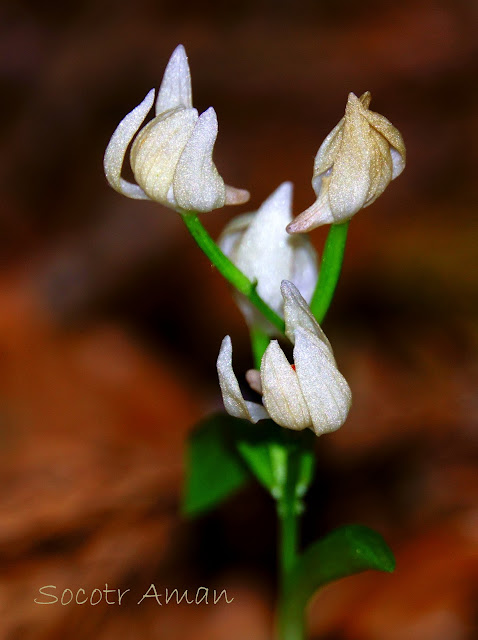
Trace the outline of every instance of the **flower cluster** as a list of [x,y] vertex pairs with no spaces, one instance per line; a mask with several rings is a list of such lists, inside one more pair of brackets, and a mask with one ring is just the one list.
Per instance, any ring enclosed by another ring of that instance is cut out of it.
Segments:
[[351,394],[348,384],[337,368],[330,344],[296,287],[290,282],[284,281],[280,287],[284,302],[284,312],[287,336],[294,347],[293,353],[294,365],[290,364],[276,340],[271,341],[263,356],[260,371],[250,370],[247,374],[247,381],[251,387],[262,395],[263,406],[244,400],[232,367],[232,347],[230,337],[226,336],[222,343],[217,363],[220,386],[226,411],[231,415],[254,422],[270,417],[279,425],[294,430],[309,428],[317,435],[336,430],[345,422],[351,403]]
[[[212,107],[199,116],[197,110],[192,107],[191,77],[186,54],[183,46],[179,44],[169,60],[155,104],[155,118],[138,132],[154,101],[154,90],[149,91],[144,100],[120,122],[107,147],[104,159],[105,174],[111,186],[120,193],[132,198],[153,200],[173,209],[202,212],[210,211],[228,204],[242,204],[250,198],[247,191],[226,186],[212,160],[212,154],[218,130],[216,113]],[[130,154],[130,163],[137,184],[133,184],[120,177],[127,148],[136,135]]]
[[[245,401],[232,367],[232,346],[229,336],[224,337],[217,362],[219,380],[226,412],[253,422],[269,417],[279,425],[294,430],[310,429],[317,435],[336,430],[345,422],[351,403],[350,388],[337,367],[330,344],[308,305],[316,289],[318,276],[317,255],[305,233],[323,224],[346,222],[361,209],[372,204],[404,169],[406,153],[401,134],[385,117],[369,110],[371,95],[367,92],[359,98],[350,92],[344,116],[322,143],[315,158],[312,183],[317,198],[314,204],[294,219],[292,213],[292,184],[287,182],[280,185],[254,213],[240,215],[226,226],[211,254],[232,262],[274,316],[284,316],[285,334],[293,346],[293,365],[289,361],[276,340],[272,340],[264,351],[259,370],[251,370],[245,375],[251,388],[262,395],[262,404]],[[216,114],[212,106],[200,115],[192,105],[191,79],[185,49],[180,44],[171,56],[155,101],[154,90],[120,122],[106,149],[104,163],[107,180],[114,189],[131,198],[153,200],[179,212],[184,216],[210,211],[228,204],[242,204],[250,198],[247,191],[225,185],[211,158],[218,131]],[[251,329],[262,331],[267,338],[275,334],[275,328],[259,313],[244,289],[236,293],[236,300]],[[126,153],[131,143],[130,162],[136,184],[126,181],[121,175]],[[155,116],[146,126],[142,125],[155,102]]]
[[358,99],[353,92],[349,94],[345,115],[326,138],[319,149],[315,159],[312,183],[317,199],[315,203],[295,219],[288,227],[289,233],[304,233],[324,224],[345,222],[361,209],[370,205],[381,195],[390,182],[402,172],[405,166],[406,152],[401,134],[385,117],[368,109],[371,101],[371,94],[367,91]]

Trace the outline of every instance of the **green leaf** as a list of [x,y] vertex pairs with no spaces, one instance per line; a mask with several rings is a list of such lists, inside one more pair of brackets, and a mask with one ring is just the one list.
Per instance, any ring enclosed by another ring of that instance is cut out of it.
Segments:
[[310,432],[293,432],[279,426],[271,420],[264,420],[255,425],[243,420],[236,420],[234,427],[235,440],[237,449],[252,472],[261,484],[278,500],[283,498],[286,487],[289,469],[293,460],[296,468],[293,491],[294,497],[301,498],[306,492],[312,480],[315,462],[313,448],[315,436]]
[[388,572],[393,572],[395,568],[395,560],[392,552],[380,534],[369,528],[359,525],[347,525],[337,529],[308,547],[300,557],[287,577],[287,583],[283,597],[282,619],[281,623],[283,629],[287,629],[289,623],[295,625],[302,613],[308,601],[319,587],[338,579],[370,569]]
[[280,428],[270,420],[261,421],[257,424],[252,424],[244,420],[237,420],[234,425],[235,444],[238,451],[254,475],[261,484],[273,494],[281,484],[282,467],[284,463],[281,459],[281,449],[277,441],[280,436]]
[[294,433],[279,426],[271,420],[264,420],[255,425],[243,420],[238,420],[235,424],[235,439],[237,448],[252,472],[258,480],[272,495],[276,499],[280,499],[283,495],[287,480],[288,467],[291,455],[295,455],[299,452],[304,441],[304,433]]
[[215,414],[200,422],[191,434],[188,445],[187,454],[186,480],[182,508],[183,515],[194,517],[214,507],[245,484],[250,478],[250,474],[234,445],[234,427],[237,419],[225,414]]
[[296,579],[294,582],[302,588],[308,599],[317,588],[336,579],[369,569],[373,569],[391,572],[395,569],[395,560],[392,552],[380,534],[369,528],[359,525],[346,525],[335,530],[325,537],[309,546],[301,556],[293,572]]
[[313,480],[315,469],[315,462],[314,439],[317,437],[311,432],[309,431],[304,433],[304,437],[302,441],[302,445],[299,452],[299,456],[295,492],[297,498],[302,498],[307,492]]
[[314,461],[312,446],[314,436],[309,432],[294,433],[280,427],[271,420],[264,420],[256,424],[224,414],[216,414],[202,421],[194,430],[189,440],[188,451],[187,478],[184,494],[182,512],[188,516],[194,516],[211,509],[240,487],[249,479],[251,473],[278,501],[283,498],[290,466],[294,459],[297,469],[291,504],[304,495],[312,478]]

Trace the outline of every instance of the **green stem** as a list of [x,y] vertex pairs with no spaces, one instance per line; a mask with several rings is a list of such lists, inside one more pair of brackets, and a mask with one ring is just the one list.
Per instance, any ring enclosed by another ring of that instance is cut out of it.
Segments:
[[231,285],[235,287],[237,291],[246,296],[251,303],[263,314],[263,316],[283,333],[285,330],[285,325],[283,320],[275,311],[271,309],[259,295],[256,290],[257,284],[250,281],[227,257],[217,245],[208,233],[200,221],[195,213],[187,212],[179,212],[190,233],[198,245],[212,263]]
[[290,513],[286,515],[279,516],[280,528],[280,552],[281,586],[280,600],[278,614],[278,640],[305,640],[305,609],[296,607],[290,607],[287,598],[286,594],[293,590],[293,585],[289,584],[290,580],[289,576],[296,563],[297,557],[298,518],[296,514]]
[[[293,607],[289,606],[287,594],[293,586],[289,584],[291,573],[297,559],[297,534],[298,530],[297,513],[297,490],[300,485],[300,472],[297,462],[292,455],[289,459],[286,488],[283,499],[279,504],[280,530],[280,560],[282,584],[279,612],[279,640],[305,640],[305,610],[301,607]],[[342,267],[347,237],[349,222],[337,225],[332,225],[327,237],[322,258],[319,278],[310,305],[311,310],[320,324],[324,320],[333,298]],[[303,474],[310,480],[313,470],[313,458],[304,458],[301,466]]]
[[299,608],[290,607],[285,601],[281,606],[279,613],[279,640],[305,640],[306,626],[306,617],[304,608],[297,609]]
[[269,336],[260,328],[256,326],[250,327],[250,337],[255,369],[260,369],[262,358],[266,349],[269,344],[270,340]]
[[331,304],[340,275],[345,251],[349,221],[341,224],[332,224],[325,243],[320,269],[319,278],[309,307],[319,323],[322,323]]
[[289,579],[298,557],[300,501],[297,498],[297,487],[299,479],[300,453],[289,453],[287,464],[287,477],[283,495],[278,502],[279,536],[279,562],[281,585],[279,612],[279,640],[304,640],[305,629],[304,612],[300,611],[293,616],[288,616],[284,596],[290,588]]
[[279,560],[282,583],[284,589],[287,582],[287,576],[293,567],[297,556],[298,521],[296,512],[288,512],[283,514],[279,514]]

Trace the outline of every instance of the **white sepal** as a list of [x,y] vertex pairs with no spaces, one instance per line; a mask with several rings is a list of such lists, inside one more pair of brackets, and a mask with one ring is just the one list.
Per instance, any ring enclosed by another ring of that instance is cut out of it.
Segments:
[[332,349],[330,343],[322,329],[312,313],[304,298],[300,293],[295,285],[288,281],[281,282],[281,291],[284,301],[284,316],[286,328],[286,335],[293,345],[295,342],[295,333],[299,328],[314,335],[322,342],[323,342],[332,354]]
[[218,130],[217,118],[214,109],[211,107],[199,117],[182,153],[177,165],[173,183],[173,189],[176,202],[179,208],[188,211],[206,212],[224,206],[226,193],[224,181],[219,174],[212,160],[212,154]]
[[[219,245],[224,252],[251,281],[257,281],[257,292],[274,311],[281,315],[283,311],[283,299],[280,293],[280,282],[285,279],[294,281],[306,298],[310,300],[314,291],[318,273],[316,252],[306,236],[290,236],[284,229],[292,219],[292,183],[284,182],[263,203],[256,213],[242,215],[235,218],[227,225],[219,239]],[[250,326],[259,326],[270,335],[274,335],[276,330],[270,324],[265,322],[263,318],[245,297],[236,294],[236,301]]]
[[310,425],[311,419],[305,399],[302,393],[297,374],[291,366],[277,341],[272,340],[266,350],[261,363],[261,379],[264,405],[271,418],[279,425],[294,430],[303,430]]
[[281,313],[283,301],[280,292],[280,283],[285,274],[289,273],[293,262],[294,247],[292,242],[288,241],[285,229],[292,216],[292,185],[289,181],[281,185],[266,199],[257,212],[243,236],[235,255],[234,262],[252,281],[257,280],[257,292],[277,313]]
[[253,423],[269,417],[264,407],[256,403],[245,401],[240,390],[239,384],[233,370],[232,363],[232,344],[229,336],[226,336],[222,342],[217,362],[217,368],[220,386],[226,411],[232,416],[248,420]]
[[294,361],[301,390],[310,414],[311,429],[318,435],[336,430],[345,422],[351,403],[351,393],[348,385],[344,378],[337,368],[328,346],[315,335],[298,327],[295,332]]
[[125,180],[121,176],[122,167],[127,148],[144,120],[152,105],[154,100],[154,89],[151,89],[142,102],[136,107],[120,122],[112,136],[106,149],[104,157],[104,168],[106,177],[110,185],[118,192],[131,198],[140,199],[150,199],[141,187]]
[[164,73],[162,81],[155,104],[155,114],[159,115],[171,109],[192,107],[192,92],[190,71],[186,53],[183,45],[178,45],[171,56]]
[[169,206],[176,206],[176,202],[170,195],[170,190],[179,160],[198,119],[198,115],[196,109],[180,109],[157,117],[145,126],[137,136],[131,150],[130,158],[136,180],[142,185],[144,190],[152,200],[169,204]]

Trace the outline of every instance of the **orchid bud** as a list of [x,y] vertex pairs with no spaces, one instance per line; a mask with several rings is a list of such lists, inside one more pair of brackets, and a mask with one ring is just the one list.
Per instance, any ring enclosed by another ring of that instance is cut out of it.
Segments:
[[316,155],[312,183],[317,199],[314,204],[298,216],[287,228],[289,233],[304,233],[324,224],[345,222],[361,209],[370,205],[381,195],[390,182],[402,172],[405,166],[406,152],[401,134],[385,117],[368,109],[372,97],[368,92],[357,98],[353,93],[349,94],[344,116],[323,142]]
[[[279,315],[283,314],[283,299],[280,293],[281,280],[290,280],[296,285],[306,300],[310,301],[317,281],[318,273],[316,252],[306,236],[291,236],[286,231],[286,225],[292,221],[292,184],[286,181],[276,189],[259,208],[257,212],[245,214],[234,218],[225,228],[218,241],[219,246],[238,268],[252,281],[257,281],[257,292],[266,303]],[[269,324],[244,295],[234,293],[237,303],[249,325],[261,327],[270,336],[277,330]]]
[[226,336],[223,340],[217,362],[218,375],[225,408],[230,415],[255,423],[261,419],[270,418],[283,427],[294,430],[309,428],[318,436],[336,430],[344,423],[351,405],[351,391],[345,379],[338,370],[330,344],[297,288],[291,282],[283,281],[281,288],[284,304],[286,334],[293,345],[293,366],[289,363],[284,353],[276,340],[271,341],[262,358],[260,372],[252,370],[245,376],[252,388],[262,394],[262,405],[244,400],[232,366],[232,347],[230,337]]
[[[186,54],[183,46],[179,45],[173,53],[167,65],[155,105],[155,118],[145,126],[140,128],[154,101],[154,90],[150,91],[142,102],[121,121],[114,133],[105,152],[104,167],[108,182],[116,191],[131,198],[152,200],[174,209],[187,211],[206,212],[230,204],[241,204],[249,199],[249,192],[225,185],[212,160],[212,153],[218,130],[216,113],[212,107],[199,116],[197,110],[192,107],[191,77]],[[130,154],[130,164],[137,184],[130,183],[120,176],[127,148],[135,137]]]

